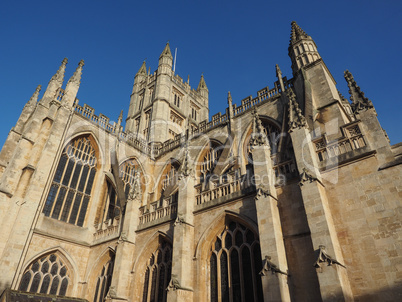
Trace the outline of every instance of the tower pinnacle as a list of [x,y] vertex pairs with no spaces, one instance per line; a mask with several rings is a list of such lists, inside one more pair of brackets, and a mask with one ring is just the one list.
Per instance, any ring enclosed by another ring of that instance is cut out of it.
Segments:
[[311,37],[307,35],[305,31],[301,29],[299,25],[294,21],[292,21],[291,24],[291,38],[290,42],[293,43],[298,41],[304,38],[311,38]]
[[138,72],[137,71],[137,75],[146,75],[147,73],[146,64],[145,60],[144,60]]

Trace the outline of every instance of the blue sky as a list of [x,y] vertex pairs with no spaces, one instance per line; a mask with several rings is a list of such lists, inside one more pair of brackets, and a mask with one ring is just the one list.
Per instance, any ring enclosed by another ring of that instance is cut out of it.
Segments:
[[292,78],[288,50],[291,20],[295,20],[316,42],[319,52],[338,84],[338,88],[345,97],[350,96],[342,73],[347,69],[352,72],[357,83],[373,103],[378,113],[380,122],[394,144],[402,141],[401,102],[402,39],[402,1],[275,1],[116,1],[17,1],[3,0],[0,5],[0,98],[2,107],[0,114],[0,145],[3,145],[9,131],[15,124],[23,107],[40,83],[43,88],[40,97],[65,56],[69,59],[65,81],[71,76],[80,60],[85,59],[82,83],[78,95],[81,106],[85,103],[96,109],[96,114],[102,113],[115,121],[122,109],[126,118],[134,76],[145,59],[152,72],[156,70],[159,56],[168,40],[173,51],[177,48],[176,73],[186,80],[190,74],[190,85],[196,89],[202,72],[210,92],[210,116],[225,109],[227,93],[230,89],[235,103],[267,86],[272,87],[275,80],[275,64],[279,64],[285,77]]

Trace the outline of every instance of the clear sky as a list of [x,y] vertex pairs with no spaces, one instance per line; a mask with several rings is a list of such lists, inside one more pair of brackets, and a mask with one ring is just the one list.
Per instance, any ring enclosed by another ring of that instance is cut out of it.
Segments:
[[81,105],[86,103],[95,109],[96,114],[102,113],[115,121],[122,109],[126,118],[134,76],[145,59],[152,72],[157,69],[159,56],[168,40],[173,53],[177,47],[176,73],[186,80],[190,74],[190,85],[196,89],[202,72],[209,88],[210,116],[227,108],[227,91],[231,91],[234,103],[240,104],[240,100],[267,86],[272,87],[275,80],[275,64],[279,64],[285,77],[292,78],[288,50],[291,20],[295,20],[314,40],[323,59],[338,84],[338,88],[345,97],[349,97],[347,86],[342,73],[347,69],[352,72],[357,83],[368,98],[372,100],[379,116],[380,122],[394,144],[402,141],[402,104],[401,100],[402,40],[402,1],[380,1],[359,0],[337,1],[229,1],[225,0],[211,1],[130,1],[126,0],[104,1],[71,0],[67,1],[21,1],[2,0],[0,6],[0,99],[1,103],[0,120],[0,145],[2,146],[10,129],[14,126],[24,105],[28,101],[38,84],[43,87],[40,97],[65,56],[69,59],[65,81],[71,76],[81,59],[85,60],[82,83],[78,95]]

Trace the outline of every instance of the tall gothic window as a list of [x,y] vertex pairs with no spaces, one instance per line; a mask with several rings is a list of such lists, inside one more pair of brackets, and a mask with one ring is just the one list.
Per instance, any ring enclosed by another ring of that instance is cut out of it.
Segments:
[[237,222],[231,221],[225,228],[225,230],[218,236],[211,246],[210,267],[210,294],[211,302],[242,301],[246,302],[255,301],[263,301],[261,277],[258,274],[262,267],[260,248],[258,238],[255,233],[243,225]]
[[43,211],[46,216],[80,226],[83,226],[87,210],[91,195],[90,196],[96,172],[96,161],[95,150],[89,138],[90,137],[80,137],[68,144],[61,156],[57,168]]
[[162,239],[159,244],[158,248],[151,256],[147,263],[147,267],[145,272],[145,276],[142,302],[162,302],[167,301],[167,293],[166,289],[170,280],[171,276],[172,248],[171,244],[166,241]]
[[114,264],[114,255],[111,255],[111,259],[104,265],[99,275],[98,274],[97,282],[95,290],[94,302],[103,302],[109,290],[111,284],[113,272]]
[[107,184],[107,195],[105,211],[105,219],[106,221],[116,219],[114,218],[119,217],[121,212],[120,201],[118,197],[117,193],[113,186],[109,181]]
[[131,159],[126,161],[120,165],[119,171],[119,175],[123,182],[124,186],[124,190],[126,198],[128,198],[128,195],[131,187],[134,183],[135,172],[140,172],[140,167],[139,169],[138,163],[135,159]]
[[19,290],[35,293],[39,293],[57,295],[65,296],[70,282],[68,269],[61,259],[55,254],[53,253],[34,261],[27,269],[22,278],[20,283]]

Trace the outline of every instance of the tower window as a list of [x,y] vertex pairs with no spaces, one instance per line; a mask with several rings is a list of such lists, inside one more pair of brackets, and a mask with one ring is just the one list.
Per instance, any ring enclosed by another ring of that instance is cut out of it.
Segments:
[[83,227],[83,225],[91,196],[90,196],[96,171],[96,161],[95,150],[89,138],[87,137],[82,137],[72,141],[64,150],[59,161],[56,171],[43,211],[46,216]]

